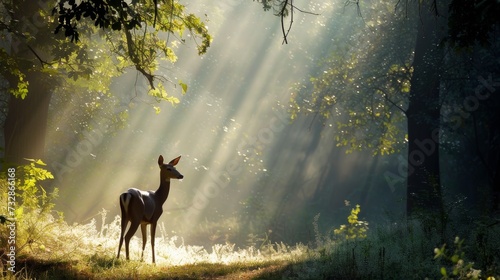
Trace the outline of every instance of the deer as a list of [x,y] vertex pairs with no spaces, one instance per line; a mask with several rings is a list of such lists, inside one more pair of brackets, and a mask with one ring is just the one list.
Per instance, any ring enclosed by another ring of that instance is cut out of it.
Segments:
[[[160,183],[159,188],[155,191],[145,191],[134,188],[129,189],[120,195],[119,200],[121,211],[121,231],[117,259],[119,259],[124,238],[125,241],[126,260],[129,260],[129,243],[132,237],[136,232],[140,224],[141,227],[142,237],[143,239],[141,260],[143,260],[145,246],[147,241],[146,230],[147,225],[150,224],[152,256],[152,263],[155,263],[155,233],[158,220],[163,212],[162,207],[168,197],[170,189],[170,179],[183,179],[184,177],[175,167],[178,163],[181,157],[180,156],[172,160],[167,164],[164,164],[164,160],[161,154],[158,159],[158,163],[160,170]],[[130,227],[125,235],[125,231],[130,221]]]

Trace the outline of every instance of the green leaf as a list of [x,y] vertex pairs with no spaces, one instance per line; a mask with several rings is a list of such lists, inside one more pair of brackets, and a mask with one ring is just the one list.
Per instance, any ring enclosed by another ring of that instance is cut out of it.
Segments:
[[33,162],[37,163],[35,164],[46,166],[46,164],[40,159],[37,160]]
[[181,86],[182,90],[182,94],[185,94],[186,93],[188,88],[187,84],[183,83],[180,79],[179,84]]
[[440,271],[442,275],[446,277],[447,276],[447,272],[445,267],[441,267]]
[[24,210],[25,209],[21,206],[19,207],[14,211],[15,217],[22,217]]

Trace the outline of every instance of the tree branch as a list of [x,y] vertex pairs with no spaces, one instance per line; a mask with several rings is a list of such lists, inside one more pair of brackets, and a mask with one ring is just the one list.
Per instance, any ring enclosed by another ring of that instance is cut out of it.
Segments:
[[[288,2],[288,0],[285,0],[285,1],[281,10],[279,14],[280,14],[281,18],[281,24],[282,32],[284,37],[283,39],[283,43],[286,44],[288,43],[287,38],[287,34],[288,34],[285,30],[284,22],[285,12]],[[292,17],[290,24],[289,29],[289,31],[293,22],[293,18]],[[293,5],[291,12],[293,16]]]
[[145,69],[140,66],[140,60],[137,55],[135,48],[134,42],[130,30],[129,30],[125,28],[124,30],[126,37],[127,44],[128,54],[131,60],[135,66],[136,70],[143,74],[144,76],[148,81],[152,89],[155,89],[154,82],[154,80],[155,76],[149,73],[147,73]]
[[399,110],[400,110],[405,116],[407,112],[401,107],[389,98],[388,94],[386,93],[384,89],[377,87],[375,89],[379,90],[383,93],[384,99],[392,105]]
[[[300,12],[313,15],[320,15],[318,14],[300,9],[293,5],[293,0],[284,0],[283,5],[280,11],[277,15],[279,15],[281,19],[281,26],[283,37],[283,44],[287,44],[288,42],[287,38],[289,33],[291,30],[293,23],[294,19],[293,18],[294,13],[294,9],[298,10]],[[284,20],[285,16],[285,12],[288,5],[290,8],[290,20],[289,25],[287,30],[285,30],[285,24]]]
[[46,65],[50,65],[52,64],[42,59],[34,49],[29,45],[27,45],[28,48],[35,56],[40,62],[42,67]]

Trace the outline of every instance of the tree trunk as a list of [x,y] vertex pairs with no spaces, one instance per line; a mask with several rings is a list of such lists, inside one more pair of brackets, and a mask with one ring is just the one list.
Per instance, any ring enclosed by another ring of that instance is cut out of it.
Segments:
[[49,80],[45,80],[43,75],[31,72],[27,76],[27,81],[29,82],[27,98],[23,99],[10,96],[8,107],[8,113],[4,126],[5,148],[5,156],[6,162],[19,165],[25,163],[24,158],[28,158],[39,159],[44,157],[45,140],[47,125],[49,104],[52,94]]
[[[20,71],[25,74],[25,79],[28,83],[28,93],[25,99],[9,96],[8,110],[4,125],[5,161],[9,164],[26,164],[25,158],[33,158],[38,159],[44,157],[45,142],[49,105],[55,83],[55,79],[48,74],[42,72],[43,66],[41,60],[48,56],[44,47],[46,42],[50,42],[52,33],[50,25],[39,14],[39,9],[50,9],[48,2],[21,0],[8,7],[12,10],[12,21],[17,23],[16,27],[21,32],[26,32],[29,36],[13,35],[10,41],[11,46],[10,53],[17,60]],[[7,77],[10,87],[17,87],[17,77]],[[31,41],[25,39],[31,36],[37,39]]]
[[[490,136],[487,142],[489,146],[488,151],[489,164],[491,167],[485,167],[491,170],[490,174],[490,183],[491,199],[490,204],[487,210],[489,215],[493,214],[500,215],[500,149],[497,138],[498,138],[500,134],[500,130],[498,128],[498,124],[500,120],[500,113],[495,109],[494,116],[488,126],[488,133]],[[491,102],[494,104],[498,104],[498,102]]]
[[407,189],[407,214],[409,219],[413,218],[438,221],[444,217],[440,180],[439,149],[440,107],[440,66],[443,62],[444,52],[438,46],[442,38],[442,17],[436,17],[429,9],[422,8],[420,17],[413,64],[413,73],[407,114],[408,128],[408,166]]

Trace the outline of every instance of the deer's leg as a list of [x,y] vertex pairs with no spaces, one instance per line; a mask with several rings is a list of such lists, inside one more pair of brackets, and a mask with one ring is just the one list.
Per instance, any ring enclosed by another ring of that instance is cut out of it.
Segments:
[[120,236],[118,252],[117,256],[117,260],[119,258],[121,249],[123,242],[124,237],[124,233],[126,229],[128,222],[122,215],[121,228],[121,232]]
[[152,254],[152,262],[155,263],[155,252],[154,248],[155,244],[155,235],[156,227],[157,223],[156,222],[151,224],[151,238]]
[[142,247],[141,262],[143,259],[143,257],[146,243],[147,239],[146,232],[146,228],[147,224],[143,223],[141,223],[141,229],[143,244],[142,243]]
[[123,241],[124,236],[125,232],[128,222],[128,220],[126,216],[126,211],[124,207],[125,207],[122,203],[120,198],[121,217],[121,231],[120,235],[119,246],[117,255],[117,259],[119,258]]
[[131,221],[131,225],[128,231],[125,236],[125,243],[126,255],[126,259],[129,260],[129,243],[132,237],[138,229],[140,222],[136,221]]

